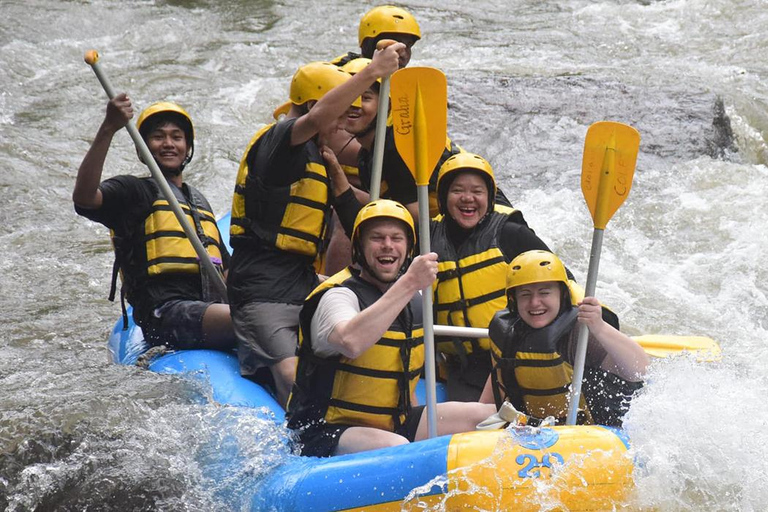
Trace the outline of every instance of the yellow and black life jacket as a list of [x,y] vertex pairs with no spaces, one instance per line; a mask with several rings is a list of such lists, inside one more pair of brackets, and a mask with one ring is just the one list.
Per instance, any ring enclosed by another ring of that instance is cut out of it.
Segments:
[[[499,405],[507,398],[517,407],[522,407],[528,415],[541,419],[552,416],[560,423],[564,423],[567,417],[569,402],[569,388],[573,379],[573,368],[559,351],[568,345],[564,343],[577,323],[578,307],[571,307],[562,313],[548,326],[538,329],[531,329],[515,314],[504,308],[495,315],[489,327],[494,368],[492,372],[492,379],[495,402]],[[582,424],[594,423],[583,394],[581,394],[577,423]]]
[[[509,221],[510,214],[494,211],[477,226],[469,237],[457,250],[448,238],[446,221],[442,217],[431,223],[431,233],[432,249],[439,257],[437,278],[433,288],[437,324],[444,325],[487,328],[495,313],[507,306],[505,285],[508,261],[500,247],[500,234],[505,223]],[[447,341],[439,341],[437,345],[440,352],[457,355],[463,359],[469,353],[490,350],[489,338],[455,338]]]
[[424,365],[424,351],[421,300],[415,295],[378,342],[355,360],[340,355],[329,358],[319,357],[312,351],[312,341],[309,336],[312,317],[323,294],[333,287],[343,286],[353,291],[358,298],[361,310],[370,306],[384,295],[378,288],[360,278],[357,271],[349,267],[324,282],[309,295],[300,316],[300,329],[299,358],[294,389],[289,402],[289,414],[303,423],[323,419],[329,423],[372,427],[397,432],[405,425],[412,405],[411,399]]
[[232,218],[230,233],[233,246],[242,241],[258,241],[288,252],[314,257],[322,251],[330,213],[330,182],[323,159],[315,143],[311,140],[294,149],[305,153],[307,163],[301,178],[287,186],[266,185],[248,166],[253,162],[252,153],[257,151],[261,137],[275,124],[260,129],[251,140],[241,161],[237,176],[232,206]]
[[[115,297],[117,275],[119,270],[124,284],[123,293],[130,301],[132,289],[140,282],[158,276],[173,274],[201,274],[198,256],[172,209],[153,178],[143,178],[155,189],[155,195],[150,212],[140,224],[124,237],[118,237],[113,230],[109,230],[116,256],[110,293],[110,301]],[[199,239],[216,267],[222,269],[222,255],[225,251],[212,209],[205,197],[193,187],[183,183],[182,190],[169,182],[170,188],[190,224],[195,230]],[[205,295],[207,287],[203,286],[203,300],[209,300]],[[222,296],[214,300],[226,300]]]

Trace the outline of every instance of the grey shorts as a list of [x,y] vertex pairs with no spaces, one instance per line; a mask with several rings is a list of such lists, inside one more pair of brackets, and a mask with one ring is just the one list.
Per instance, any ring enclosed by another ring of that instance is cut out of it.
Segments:
[[146,342],[153,346],[164,345],[179,349],[185,349],[204,348],[206,341],[202,330],[203,317],[207,309],[212,303],[208,302],[187,300],[171,300],[152,311],[148,318],[138,319],[134,317],[142,329]]
[[271,366],[287,358],[295,356],[298,343],[299,316],[302,306],[282,303],[258,302],[253,302],[237,307],[231,307],[234,331],[238,342],[238,354],[241,372],[244,376],[253,375],[260,367]]

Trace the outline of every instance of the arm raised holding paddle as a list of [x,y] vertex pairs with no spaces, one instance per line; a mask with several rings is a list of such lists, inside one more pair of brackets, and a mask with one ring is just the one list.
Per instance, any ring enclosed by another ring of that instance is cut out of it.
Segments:
[[84,208],[99,208],[102,203],[102,194],[98,187],[101,180],[105,159],[114,136],[119,130],[125,127],[133,116],[134,112],[130,98],[124,92],[108,100],[105,117],[90,147],[79,168],[72,198],[75,204]]
[[[132,102],[126,94],[116,94],[100,65],[97,51],[89,51],[84,59],[93,69],[109,98],[105,117],[79,169],[72,197],[78,214],[109,227],[115,252],[110,300],[115,298],[118,269],[123,282],[121,296],[133,306],[133,318],[142,329],[146,341],[152,345],[167,345],[177,348],[233,348],[234,336],[222,274],[228,265],[229,255],[221,237],[211,206],[200,192],[183,182],[182,172],[194,154],[194,127],[190,116],[181,106],[170,102],[154,103],[142,111],[135,126],[130,121],[133,116]],[[141,178],[130,175],[120,175],[101,181],[106,156],[115,133],[125,127],[134,142],[140,160],[149,167],[151,177]],[[124,309],[124,321],[127,326],[127,316]]]

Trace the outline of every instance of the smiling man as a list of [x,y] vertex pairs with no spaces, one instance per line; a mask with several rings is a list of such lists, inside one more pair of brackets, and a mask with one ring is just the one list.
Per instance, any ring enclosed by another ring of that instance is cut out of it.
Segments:
[[[411,259],[415,242],[414,224],[410,213],[400,204],[386,199],[366,204],[357,215],[352,235],[354,265],[326,280],[307,299],[301,313],[301,339],[296,380],[288,408],[289,427],[298,432],[303,455],[327,456],[344,454],[403,444],[427,437],[427,428],[422,407],[415,404],[414,389],[424,366],[424,350],[420,290],[430,287],[437,273],[437,254],[431,253]],[[471,430],[496,409],[492,404],[447,402],[437,405],[438,434],[442,435]]]
[[[131,100],[123,93],[108,102],[105,118],[79,169],[73,194],[76,213],[109,227],[116,256],[110,299],[114,299],[118,269],[123,283],[121,294],[134,307],[133,318],[143,331],[146,341],[152,345],[167,345],[177,348],[230,348],[234,346],[234,334],[226,298],[218,295],[200,270],[196,253],[154,179],[123,175],[100,182],[107,153],[115,133],[124,127],[133,115]],[[138,118],[137,127],[191,225],[195,228],[212,261],[223,271],[228,263],[229,254],[224,246],[210,204],[200,192],[182,181],[182,172],[194,154],[194,128],[190,117],[184,109],[174,103],[160,102],[149,106]]]
[[242,375],[258,381],[264,377],[273,380],[278,401],[284,406],[289,395],[295,374],[300,310],[305,298],[319,283],[315,262],[323,250],[335,199],[330,192],[331,185],[324,156],[328,141],[337,131],[347,112],[374,80],[396,71],[402,44],[396,44],[377,52],[367,69],[353,76],[330,63],[318,62],[305,64],[296,71],[290,84],[290,106],[285,118],[258,131],[245,150],[237,176],[232,206],[231,240],[233,251],[231,270],[228,277],[228,289]]

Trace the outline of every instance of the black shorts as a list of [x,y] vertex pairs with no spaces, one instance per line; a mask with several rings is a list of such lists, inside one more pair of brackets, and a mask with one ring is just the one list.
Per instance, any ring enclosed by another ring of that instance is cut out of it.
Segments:
[[455,355],[446,355],[446,368],[447,372],[446,385],[447,396],[449,401],[472,402],[478,401],[492,368],[491,356],[488,351],[483,350],[478,352],[473,352],[467,355],[466,363],[462,364],[460,357]]
[[[324,419],[296,430],[301,447],[301,456],[328,457],[334,455],[341,436],[347,429],[355,425],[337,424],[328,424]],[[406,421],[396,433],[403,436],[410,442],[414,441],[420,420],[424,410],[424,405],[411,408]]]
[[146,318],[138,318],[134,315],[136,322],[142,329],[146,342],[153,346],[164,345],[179,349],[185,349],[204,348],[206,343],[202,327],[203,319],[206,310],[212,303],[208,302],[189,300],[171,300],[154,309]]

